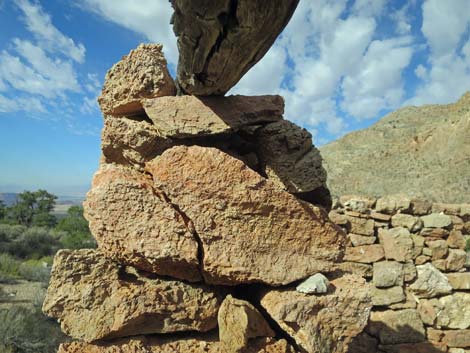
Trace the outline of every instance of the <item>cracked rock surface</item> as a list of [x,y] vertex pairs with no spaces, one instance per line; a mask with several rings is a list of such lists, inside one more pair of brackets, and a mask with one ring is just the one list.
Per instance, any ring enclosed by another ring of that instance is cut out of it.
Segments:
[[289,21],[300,0],[271,0],[268,7],[265,0],[224,0],[218,1],[196,0],[171,0],[174,10],[172,21],[174,32],[178,38],[179,60],[178,64],[177,83],[182,92],[195,95],[223,95],[239,81],[244,74],[264,56]]
[[232,285],[259,282],[276,286],[287,284],[318,272],[330,272],[343,253],[345,234],[329,220],[327,214],[321,209],[299,200],[249,168],[241,161],[217,149],[197,146],[175,146],[145,165],[146,169],[154,178],[155,186],[162,189],[170,200],[191,220],[203,251],[202,275],[207,283],[213,284]]
[[221,301],[219,295],[213,290],[203,285],[192,285],[179,281],[147,277],[131,268],[122,266],[108,259],[99,251],[91,250],[60,250],[55,257],[49,286],[42,310],[49,316],[59,320],[63,331],[72,337],[86,342],[134,335],[188,331],[209,331],[217,326],[217,314]]

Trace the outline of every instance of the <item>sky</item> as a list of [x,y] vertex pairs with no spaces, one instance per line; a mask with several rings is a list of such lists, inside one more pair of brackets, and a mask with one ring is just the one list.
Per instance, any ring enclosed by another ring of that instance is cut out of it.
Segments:
[[[339,138],[352,131],[370,126],[386,114],[403,106],[453,102],[470,89],[470,0],[301,0],[289,24],[266,55],[228,94],[282,94],[286,101],[285,117],[306,128],[312,133],[315,145],[320,146]],[[174,77],[178,56],[175,37],[169,23],[172,12],[169,0],[0,0],[0,192],[14,192],[44,188],[59,195],[84,195],[98,166],[102,117],[96,102],[107,70],[141,42],[163,43],[170,70]]]

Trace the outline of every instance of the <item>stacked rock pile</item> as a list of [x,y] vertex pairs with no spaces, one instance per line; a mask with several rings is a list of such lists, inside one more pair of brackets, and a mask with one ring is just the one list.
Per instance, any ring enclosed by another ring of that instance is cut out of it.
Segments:
[[336,202],[329,218],[349,232],[343,269],[362,275],[372,284],[372,301],[374,305],[366,331],[357,338],[353,352],[364,353],[386,352],[470,353],[470,204],[452,204],[432,203],[409,198],[403,195],[393,195],[377,199],[355,196],[343,196]]
[[[308,132],[283,118],[284,102],[280,96],[213,96],[175,95],[176,87],[168,72],[161,45],[141,45],[126,56],[108,72],[99,102],[105,117],[102,139],[102,160],[84,204],[86,217],[98,244],[98,250],[60,251],[55,257],[50,284],[43,309],[46,314],[59,320],[63,331],[77,341],[61,345],[59,352],[134,352],[346,352],[351,341],[365,326],[372,306],[368,288],[361,276],[341,273],[337,267],[344,253],[345,233],[331,221],[323,208],[331,205],[321,158]],[[297,289],[301,281],[316,274]]]

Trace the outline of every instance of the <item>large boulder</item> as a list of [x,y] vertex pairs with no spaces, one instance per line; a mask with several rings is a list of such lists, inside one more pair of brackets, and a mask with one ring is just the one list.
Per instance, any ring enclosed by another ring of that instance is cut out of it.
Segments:
[[297,345],[307,352],[312,353],[336,353],[347,352],[349,344],[355,336],[362,332],[367,323],[372,304],[368,287],[364,279],[354,275],[346,275],[338,279],[331,281],[331,290],[326,295],[310,295],[299,293],[295,289],[271,290],[264,295],[261,300],[261,305],[276,323],[289,335],[296,341]]
[[[152,336],[141,336],[131,338],[115,340],[110,342],[103,342],[95,344],[80,342],[63,343],[59,348],[58,353],[136,353],[140,352],[151,353],[227,353],[222,343],[218,341],[213,337],[191,338],[175,338],[175,339]],[[292,347],[284,340],[277,340],[269,338],[261,338],[252,341],[249,347],[247,347],[242,353],[295,353]]]
[[178,38],[179,60],[178,65],[177,84],[182,91],[194,95],[223,95],[240,80],[243,75],[264,56],[277,37],[288,23],[300,0],[272,0],[267,7],[265,0],[241,0],[237,1],[225,0],[219,1],[195,0],[171,0],[175,11],[172,20],[174,32]]
[[146,271],[192,281],[200,280],[197,240],[194,236],[191,226],[182,214],[167,200],[165,196],[158,188],[154,186],[151,178],[133,169],[112,164],[104,164],[94,176],[92,189],[88,192],[84,207],[84,214],[90,225],[90,229],[103,253],[121,263],[133,266]]
[[123,267],[105,258],[103,254],[94,250],[60,250],[55,257],[49,286],[42,310],[49,316],[58,319],[64,332],[74,338],[89,342],[97,340],[144,334],[189,331],[209,331],[217,326],[217,314],[221,301],[219,296],[213,289],[200,285],[192,285],[182,282],[146,276],[129,267]]
[[97,99],[104,114],[115,115],[133,115],[143,112],[141,100],[145,98],[151,98],[175,95],[176,91],[175,85],[167,69],[167,64],[162,51],[162,46],[159,44],[141,44],[137,49],[133,50],[107,72],[101,96]]
[[152,121],[155,128],[163,137],[180,139],[234,132],[245,126],[267,123],[281,120],[284,112],[284,99],[279,96],[236,96],[223,97],[202,97],[188,96],[166,97],[144,100],[143,105],[148,118]]
[[327,214],[321,209],[299,200],[249,168],[242,162],[217,149],[197,146],[177,146],[166,151],[146,165],[146,170],[153,176],[156,187],[161,188],[169,199],[193,224],[202,249],[202,273],[206,282],[214,284],[236,285],[242,283],[260,282],[276,286],[287,284],[319,272],[331,272],[343,254],[345,234],[329,220]]

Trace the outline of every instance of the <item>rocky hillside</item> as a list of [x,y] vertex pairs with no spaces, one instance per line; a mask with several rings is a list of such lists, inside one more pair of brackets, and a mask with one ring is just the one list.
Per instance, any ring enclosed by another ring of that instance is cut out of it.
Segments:
[[405,107],[386,116],[370,128],[351,133],[339,140],[320,148],[328,174],[329,184],[332,194],[339,195],[355,193],[363,195],[380,196],[390,194],[403,193],[415,197],[440,202],[468,202],[470,198],[470,92],[467,92],[457,103],[446,105],[427,105],[419,107]]

